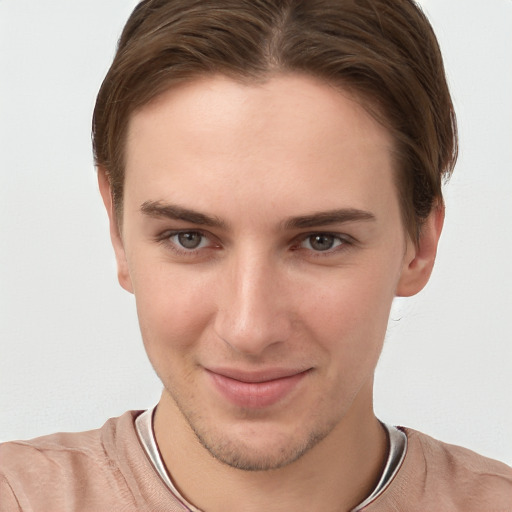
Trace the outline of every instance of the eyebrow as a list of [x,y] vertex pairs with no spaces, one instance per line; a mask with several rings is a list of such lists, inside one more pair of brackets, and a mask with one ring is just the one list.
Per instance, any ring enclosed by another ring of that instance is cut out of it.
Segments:
[[344,209],[339,209],[320,212],[307,215],[289,218],[284,223],[285,229],[299,229],[317,227],[326,225],[360,221],[375,221],[377,217],[372,213],[367,211],[351,208]]
[[193,224],[211,227],[224,228],[226,227],[226,223],[217,217],[211,216],[189,209],[177,205],[169,204],[164,204],[159,201],[147,201],[142,204],[140,209],[142,213],[148,216],[156,218],[165,218],[189,222]]
[[[285,220],[282,224],[285,230],[310,228],[342,223],[362,221],[375,221],[377,217],[372,213],[367,211],[351,208],[338,209],[325,211],[294,217]],[[164,203],[160,201],[147,201],[142,204],[140,209],[142,213],[148,216],[156,218],[165,218],[185,221],[190,223],[209,227],[226,228],[227,224],[221,219],[215,216],[210,216],[200,212],[173,204]]]

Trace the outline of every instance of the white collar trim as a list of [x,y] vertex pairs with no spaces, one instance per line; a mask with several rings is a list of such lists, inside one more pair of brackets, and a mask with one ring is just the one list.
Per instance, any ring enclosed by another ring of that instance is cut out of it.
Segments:
[[[161,457],[154,434],[153,421],[155,407],[140,414],[135,420],[135,427],[140,441],[148,457],[158,474],[176,498],[187,508],[189,512],[202,512],[188,502],[179,492],[173,483]],[[369,497],[368,497],[350,512],[360,512],[365,507],[378,498],[388,487],[398,472],[404,460],[407,450],[407,436],[403,431],[393,426],[382,423],[386,430],[388,435],[389,445],[389,451],[387,460],[379,482]]]

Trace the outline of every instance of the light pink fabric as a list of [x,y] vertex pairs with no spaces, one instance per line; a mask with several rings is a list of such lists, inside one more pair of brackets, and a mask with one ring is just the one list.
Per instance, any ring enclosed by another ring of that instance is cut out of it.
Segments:
[[403,428],[408,438],[408,450],[402,466],[389,486],[383,494],[365,508],[365,512],[512,512],[512,468],[500,462],[486,458],[462,447],[443,443],[414,430]]
[[[18,441],[0,445],[0,511],[48,512],[152,511],[184,512],[186,508],[171,494],[151,465],[138,441],[133,422],[138,412],[132,411],[109,421],[99,430],[73,434],[56,434],[24,442]],[[375,501],[364,508],[364,512],[452,512],[512,512],[512,469],[502,463],[482,457],[466,449],[445,444],[410,429],[405,429],[409,442],[407,455],[400,470],[387,490]]]
[[25,512],[84,512],[155,511],[182,512],[186,510],[169,492],[147,458],[139,442],[134,426],[134,419],[141,411],[133,411],[107,421],[101,429],[87,432],[70,434],[60,433],[35,439],[27,442],[17,441],[0,445],[0,512],[8,512],[21,510]]

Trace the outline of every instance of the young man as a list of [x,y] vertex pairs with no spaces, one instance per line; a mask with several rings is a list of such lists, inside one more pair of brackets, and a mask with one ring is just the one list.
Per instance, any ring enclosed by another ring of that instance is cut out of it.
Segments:
[[140,3],[125,27],[114,62],[99,92],[94,119],[94,143],[100,189],[109,217],[121,286],[135,295],[142,335],[148,356],[165,388],[156,409],[109,420],[102,429],[78,434],[61,434],[1,446],[0,510],[202,510],[206,511],[357,510],[512,510],[512,470],[505,465],[408,429],[381,424],[372,410],[373,376],[383,342],[393,297],[417,294],[430,278],[444,217],[441,181],[452,170],[456,157],[455,119],[435,36],[420,10],[409,0],[342,1],[154,0]]

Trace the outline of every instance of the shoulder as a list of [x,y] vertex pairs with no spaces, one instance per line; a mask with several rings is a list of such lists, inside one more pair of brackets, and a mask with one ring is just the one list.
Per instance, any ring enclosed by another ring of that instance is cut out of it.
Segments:
[[483,456],[463,447],[445,443],[412,429],[404,429],[408,437],[410,460],[416,467],[416,471],[411,471],[411,475],[415,474],[421,477],[422,485],[433,495],[437,492],[440,499],[451,506],[453,510],[471,511],[475,510],[504,511],[512,511],[512,468],[501,462]]
[[110,444],[115,441],[121,430],[126,419],[134,413],[129,412],[118,418],[111,418],[101,428],[84,432],[70,433],[57,433],[25,441],[13,441],[0,444],[0,474],[20,471],[25,474],[33,470],[38,472],[44,468],[59,472],[78,471],[84,464],[98,466],[109,462]]
[[485,457],[469,449],[459,446],[442,442],[420,432],[406,428],[404,430],[412,447],[418,446],[422,453],[425,461],[431,464],[442,464],[447,470],[456,474],[460,473],[466,476],[474,475],[479,477],[487,475],[497,477],[498,481],[500,480],[508,484],[512,484],[512,468],[509,466],[499,461]]
[[447,512],[512,512],[512,468],[498,461],[484,457],[466,448],[445,443],[409,428],[400,428],[406,433],[408,442],[406,455],[400,468],[383,494],[365,508],[364,512],[380,512],[386,510],[393,510],[399,512],[408,512],[432,510]]
[[118,418],[109,419],[102,428],[81,433],[58,433],[26,441],[14,441],[0,444],[0,485],[1,489],[0,510],[32,509],[35,501],[38,509],[44,509],[44,504],[50,507],[55,503],[65,504],[79,496],[87,502],[95,503],[101,490],[108,487],[122,491],[124,480],[121,469],[119,443],[130,442],[130,437],[134,437],[133,418],[137,413],[131,411]]

